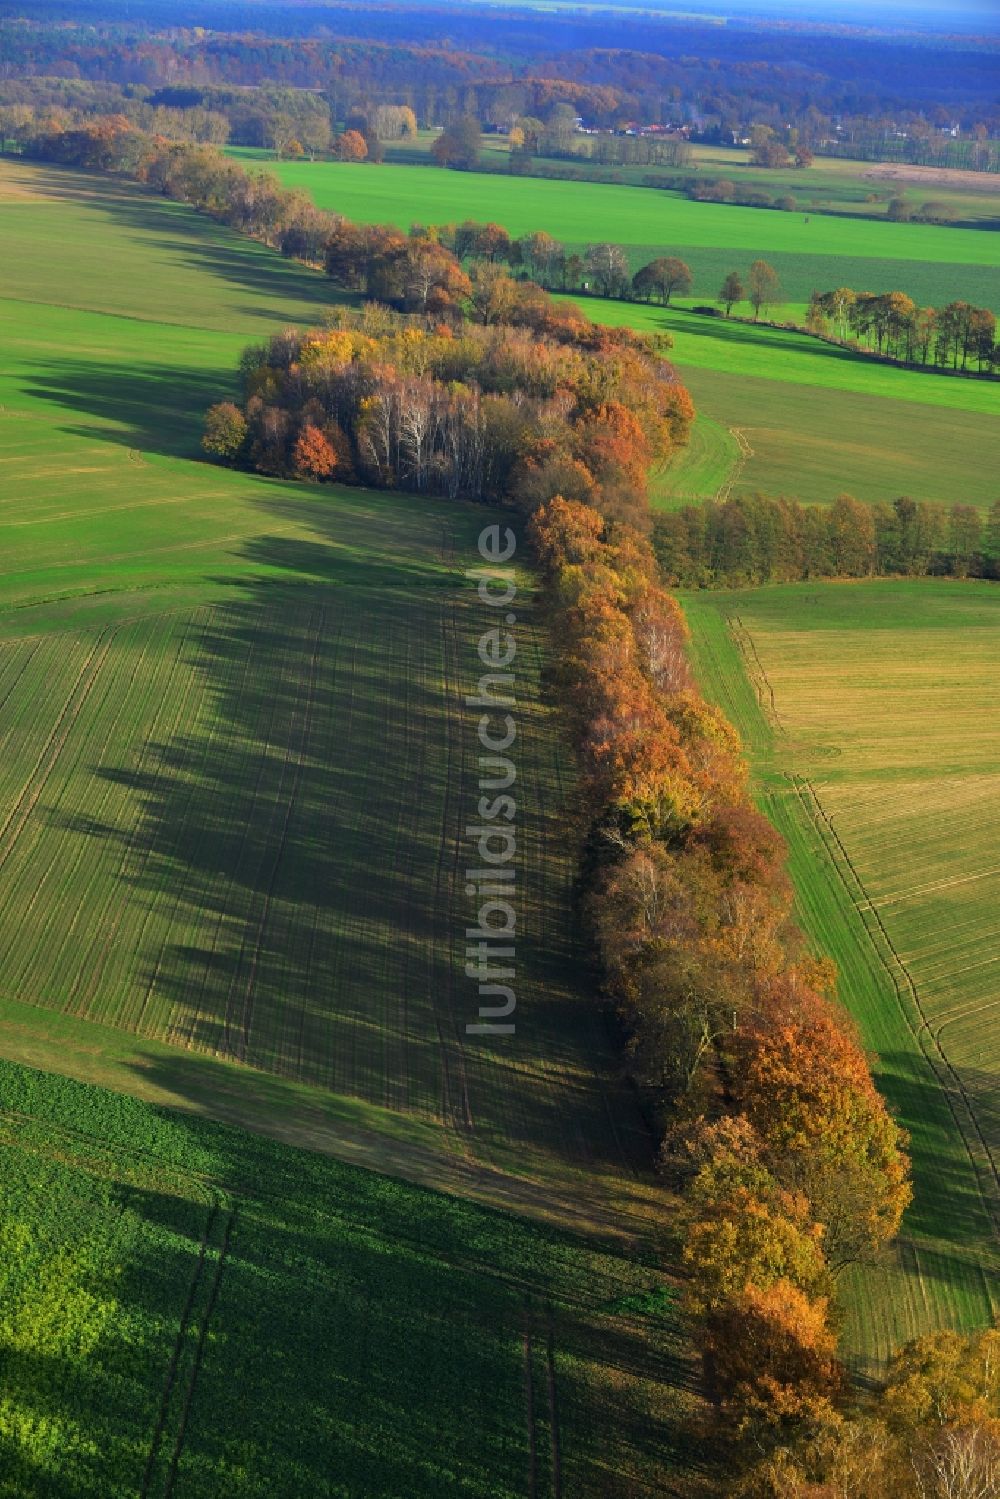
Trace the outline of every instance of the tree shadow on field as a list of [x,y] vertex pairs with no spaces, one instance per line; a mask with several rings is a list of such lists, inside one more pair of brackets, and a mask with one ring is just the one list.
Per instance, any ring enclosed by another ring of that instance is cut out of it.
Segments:
[[[692,1361],[674,1312],[648,1316],[616,1309],[647,1290],[651,1275],[625,1254],[603,1252],[584,1239],[236,1130],[69,1082],[55,1099],[56,1127],[32,1120],[30,1168],[55,1196],[36,1190],[28,1215],[35,1256],[55,1267],[71,1291],[65,1346],[55,1345],[43,1318],[39,1344],[4,1357],[4,1390],[10,1409],[52,1431],[73,1435],[38,1461],[0,1441],[6,1479],[20,1494],[84,1499],[175,1491],[192,1497],[320,1494],[491,1497],[526,1492],[531,1424],[544,1474],[548,1468],[548,1344],[566,1494],[626,1498],[636,1466],[663,1478],[651,1491],[670,1494],[673,1473],[693,1461],[681,1422],[694,1401]],[[525,1395],[528,1336],[537,1398],[529,1418]],[[73,1212],[86,1214],[87,1232],[74,1238]],[[34,1099],[52,1113],[46,1078]],[[0,1277],[17,1285],[18,1265],[6,1263]]]
[[[277,251],[240,235],[186,205],[157,194],[137,183],[49,164],[36,169],[40,191],[47,197],[82,202],[90,212],[100,215],[112,227],[134,234],[141,244],[164,253],[168,261],[218,282],[221,301],[229,315],[249,314],[256,321],[262,318],[279,322],[318,320],[325,308],[340,300],[323,274],[281,256]],[[149,316],[155,321],[160,312],[171,322],[171,306],[157,307],[154,287]],[[266,303],[277,298],[296,305],[270,312]],[[247,293],[256,300],[241,305],[234,298]]]
[[[877,1082],[898,1122],[908,1131],[915,1193],[903,1225],[908,1232],[954,1246],[959,1251],[995,1246],[1000,1200],[996,1188],[996,1164],[1000,1132],[995,1075],[957,1069],[949,1084],[955,1095],[958,1123],[940,1079],[921,1055],[910,1052],[879,1054]],[[959,1087],[974,1113],[982,1138],[974,1131],[958,1095]],[[964,1137],[967,1132],[972,1143],[971,1151]]]
[[136,448],[145,452],[204,459],[199,446],[205,410],[217,401],[238,397],[238,376],[233,367],[201,370],[150,363],[119,364],[77,361],[62,357],[47,362],[37,361],[25,384],[26,393],[65,411],[84,413],[96,419],[92,425],[69,421],[62,429],[73,436]]
[[[314,539],[260,536],[243,547],[245,560],[270,574],[231,584],[204,620],[188,630],[183,664],[194,684],[180,726],[123,764],[106,755],[94,777],[126,791],[134,813],[120,825],[80,815],[65,823],[115,864],[123,926],[136,934],[128,999],[168,1041],[443,1124],[492,1159],[494,1147],[527,1176],[555,1161],[580,1173],[580,1193],[603,1190],[584,1178],[592,1166],[633,1175],[648,1171],[650,1142],[633,1101],[613,1072],[613,1049],[599,1008],[574,954],[568,902],[572,866],[557,771],[560,756],[536,702],[518,709],[519,894],[517,1051],[467,1039],[465,1026],[479,1019],[477,986],[464,974],[466,931],[476,917],[464,872],[477,857],[465,829],[478,818],[477,719],[463,700],[481,671],[475,643],[484,625],[473,588],[460,587],[436,550],[435,527],[380,539],[376,509],[366,551],[356,529],[347,546],[336,506],[275,498],[267,512],[311,527]],[[99,973],[84,984],[96,997],[102,985]]]

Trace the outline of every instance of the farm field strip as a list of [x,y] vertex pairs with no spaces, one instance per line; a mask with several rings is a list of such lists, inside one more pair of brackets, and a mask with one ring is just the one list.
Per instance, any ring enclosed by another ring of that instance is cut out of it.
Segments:
[[389,222],[408,230],[411,224],[449,224],[469,218],[500,223],[517,237],[543,228],[572,249],[602,237],[623,244],[635,265],[662,253],[678,254],[693,266],[696,298],[713,300],[727,270],[745,269],[761,255],[775,263],[791,302],[806,302],[813,290],[847,284],[879,290],[904,289],[921,302],[935,304],[960,296],[983,305],[996,304],[1000,248],[990,231],[829,216],[811,219],[807,213],[695,202],[679,195],[624,185],[556,181],[385,164],[300,163],[268,160],[260,163],[286,185],[306,190],[319,206],[360,222]]
[[[866,501],[889,503],[901,494],[948,505],[961,501],[987,510],[996,496],[997,417],[986,411],[963,411],[855,391],[781,379],[684,364],[678,359],[679,371],[692,394],[699,416],[738,429],[746,446],[743,463],[731,470],[733,494],[760,492],[793,496],[807,502],[831,502],[844,490]],[[677,495],[670,467],[663,477],[653,502],[667,506],[685,502],[691,485],[685,481],[685,455],[678,460]],[[711,472],[701,481],[699,498],[711,498],[718,492]],[[587,306],[600,319],[605,309],[596,302]],[[993,386],[994,397],[1000,402],[1000,386]]]
[[[271,481],[194,462],[203,407],[232,388],[239,348],[289,322],[315,321],[332,292],[328,282],[163,200],[97,176],[18,166],[40,197],[13,205],[1,321],[10,355],[0,379],[0,540],[7,564],[0,585],[0,785],[11,820],[0,842],[3,1045],[159,1097],[203,1107],[214,1088],[224,1112],[382,1164],[395,1159],[423,1180],[468,1180],[471,1189],[543,1212],[590,1214],[599,1230],[646,1235],[658,1190],[649,1175],[649,1135],[615,1070],[613,1044],[574,964],[567,924],[573,848],[561,821],[570,781],[551,718],[536,701],[543,646],[524,579],[519,777],[523,893],[518,1051],[465,1041],[477,1004],[461,951],[472,905],[465,893],[462,831],[476,810],[475,736],[461,704],[476,669],[478,619],[458,570],[475,552],[477,513],[460,505]],[[73,274],[37,276],[37,248],[55,205],[77,255]],[[301,1099],[302,1121],[289,1118],[289,1099]]]
[[737,721],[751,754],[759,799],[788,840],[801,919],[813,942],[838,960],[842,998],[878,1057],[878,1082],[911,1134],[916,1196],[894,1261],[855,1273],[846,1344],[876,1361],[898,1342],[932,1325],[982,1326],[996,1308],[998,1208],[995,1036],[1000,1017],[994,949],[1000,878],[996,869],[998,729],[984,709],[995,656],[1000,604],[988,585],[880,583],[856,585],[821,584],[686,597],[697,666],[704,686]]
[[[673,1316],[648,1317],[632,1305],[663,1284],[660,1274],[629,1255],[605,1252],[567,1235],[255,1137],[1,1062],[0,1154],[10,1190],[0,1280],[15,1357],[7,1362],[6,1392],[23,1402],[43,1397],[50,1420],[15,1432],[5,1405],[0,1431],[6,1459],[16,1434],[20,1445],[7,1479],[72,1489],[83,1499],[192,1499],[259,1493],[262,1481],[278,1499],[296,1499],[304,1492],[436,1494],[460,1481],[464,1492],[486,1499],[572,1494],[588,1499],[665,1493],[664,1464],[677,1459],[678,1372],[687,1368]],[[54,1391],[44,1359],[62,1359],[62,1384]],[[247,1408],[271,1412],[266,1425],[246,1421]],[[93,1409],[112,1413],[97,1432],[88,1416]]]

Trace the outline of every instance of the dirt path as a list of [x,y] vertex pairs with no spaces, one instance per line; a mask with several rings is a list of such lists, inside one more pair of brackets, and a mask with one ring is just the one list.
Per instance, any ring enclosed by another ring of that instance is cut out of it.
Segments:
[[734,427],[728,428],[736,441],[739,451],[739,455],[727,477],[720,486],[715,496],[716,501],[721,503],[729,499],[734,486],[741,477],[747,462],[755,454],[746,434],[749,429]]

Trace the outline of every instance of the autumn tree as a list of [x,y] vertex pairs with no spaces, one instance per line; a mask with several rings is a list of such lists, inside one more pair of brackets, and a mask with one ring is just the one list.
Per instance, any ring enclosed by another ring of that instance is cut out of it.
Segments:
[[621,246],[608,242],[589,244],[586,251],[586,268],[596,282],[602,295],[609,297],[619,294],[628,281],[628,260]]
[[673,294],[686,295],[692,290],[693,278],[689,266],[682,260],[676,257],[659,257],[638,270],[632,280],[633,292],[649,301],[652,296],[657,296],[665,305],[669,305]]
[[806,1021],[789,1021],[763,1032],[753,1032],[744,1042],[739,1073],[739,1099],[761,1143],[761,1158],[786,1188],[803,1193],[823,1231],[823,1250],[834,1271],[870,1255],[894,1236],[911,1197],[903,1136],[875,1087],[863,1052],[830,1015],[816,1013]]
[[751,265],[749,274],[748,291],[749,299],[754,310],[754,320],[758,320],[761,312],[768,310],[781,300],[782,290],[779,278],[773,267],[763,259],[757,259]]
[[461,170],[474,170],[478,165],[482,142],[481,129],[478,120],[470,116],[462,116],[447,127],[433,142],[431,153],[438,166]]
[[746,292],[738,272],[732,271],[726,275],[719,292],[718,301],[724,306],[726,317],[730,316],[733,306],[745,299]]
[[212,406],[206,413],[202,447],[209,455],[230,463],[236,461],[244,449],[248,434],[248,423],[242,411],[233,402],[222,402]]
[[831,1282],[822,1251],[822,1230],[811,1218],[807,1203],[800,1197],[783,1190],[772,1173],[757,1163],[725,1159],[712,1161],[699,1172],[690,1189],[691,1217],[682,1256],[690,1278],[685,1292],[688,1310],[705,1319],[717,1315],[742,1294],[748,1283],[766,1291],[781,1282],[790,1283],[812,1300],[829,1296]]
[[750,1282],[708,1317],[701,1338],[708,1392],[732,1434],[759,1447],[829,1419],[844,1385],[844,1373],[836,1355],[836,1338],[830,1327],[826,1299],[810,1297],[788,1280],[781,1277],[765,1289]]
[[348,162],[359,162],[365,160],[368,155],[368,148],[364,135],[356,130],[350,128],[335,138],[333,149],[334,154],[338,160]]
[[329,439],[319,427],[307,422],[300,430],[293,449],[293,471],[297,477],[317,480],[330,477],[337,465],[336,453]]

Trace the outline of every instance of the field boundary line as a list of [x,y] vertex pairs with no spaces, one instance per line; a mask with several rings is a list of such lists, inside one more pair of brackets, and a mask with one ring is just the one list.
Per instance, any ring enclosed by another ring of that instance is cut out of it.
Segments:
[[561,1449],[558,1415],[555,1362],[555,1348],[554,1315],[550,1306],[548,1313],[546,1340],[546,1369],[552,1468],[552,1487],[553,1499],[562,1499],[562,1482]]
[[[871,941],[872,946],[891,981],[908,1027],[941,1086],[979,1185],[983,1206],[996,1234],[1000,1228],[1000,1171],[973,1107],[971,1098],[957,1070],[948,1057],[923,1007],[919,992],[906,964],[896,948],[877,909],[873,907],[864,884],[830,816],[823,807],[812,781],[790,773],[788,779],[827,850],[834,868]],[[960,1115],[960,1108],[967,1118],[967,1123],[982,1149],[982,1155],[976,1150]],[[845,866],[863,899],[857,900],[844,873]],[[982,1179],[984,1164],[993,1184],[984,1191]],[[920,1019],[916,1027],[908,1015],[912,1008]],[[870,913],[875,928],[865,919]],[[888,951],[891,961],[887,960],[883,947]]]
[[532,1341],[530,1304],[526,1304],[525,1311],[526,1325],[522,1340],[524,1368],[524,1390],[527,1426],[528,1452],[527,1499],[537,1499],[537,1439],[534,1412],[533,1339]]

